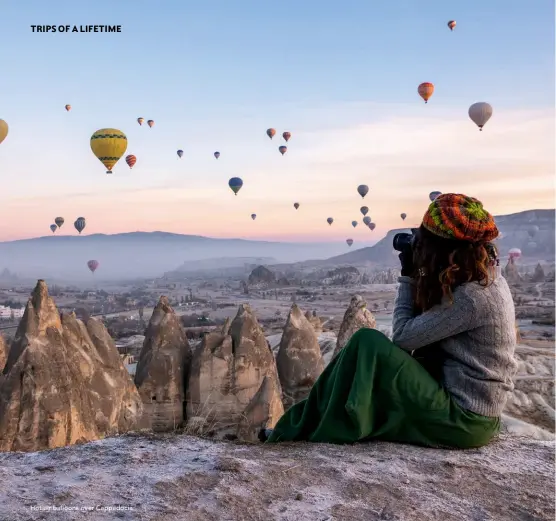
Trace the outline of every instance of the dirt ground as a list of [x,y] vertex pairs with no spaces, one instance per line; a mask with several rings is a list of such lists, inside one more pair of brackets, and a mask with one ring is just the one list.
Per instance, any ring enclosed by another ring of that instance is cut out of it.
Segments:
[[150,436],[132,435],[38,453],[0,453],[0,521],[49,520],[220,521],[460,521],[464,520],[483,521],[542,521],[554,519],[554,444],[504,436],[485,448],[467,451],[447,451],[384,443],[372,443],[347,446],[308,444],[246,445],[206,440],[179,435]]

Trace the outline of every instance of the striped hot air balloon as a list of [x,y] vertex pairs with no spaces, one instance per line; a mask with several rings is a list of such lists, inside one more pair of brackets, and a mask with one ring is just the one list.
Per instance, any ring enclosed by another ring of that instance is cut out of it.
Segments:
[[132,155],[128,155],[125,160],[128,165],[130,168],[131,169],[135,165],[136,161],[136,156]]

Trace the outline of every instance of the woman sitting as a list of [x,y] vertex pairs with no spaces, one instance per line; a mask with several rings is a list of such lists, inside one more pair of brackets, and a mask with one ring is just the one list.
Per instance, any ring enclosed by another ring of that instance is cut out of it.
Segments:
[[402,269],[393,316],[393,342],[377,330],[363,329],[354,334],[346,346],[331,362],[315,383],[307,398],[291,407],[271,430],[261,431],[261,440],[271,442],[305,440],[314,442],[345,443],[374,439],[446,448],[471,448],[486,445],[499,432],[501,415],[517,366],[514,356],[516,341],[514,305],[508,285],[498,266],[496,249],[490,242],[499,235],[493,218],[476,199],[459,194],[443,194],[431,203],[413,239],[400,255]]

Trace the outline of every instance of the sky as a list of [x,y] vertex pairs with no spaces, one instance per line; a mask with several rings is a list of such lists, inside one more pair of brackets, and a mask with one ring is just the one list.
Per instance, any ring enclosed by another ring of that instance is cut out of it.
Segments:
[[[90,2],[25,0],[3,5],[0,27],[5,44],[0,89],[0,117],[9,124],[9,134],[0,147],[0,241],[47,235],[56,215],[67,219],[60,234],[76,234],[71,224],[80,215],[88,219],[84,234],[158,230],[218,237],[317,242],[355,239],[359,245],[370,243],[402,224],[400,212],[408,213],[406,224],[418,224],[426,208],[430,191],[462,192],[480,199],[491,213],[500,215],[528,209],[554,207],[554,1],[535,0],[535,9],[518,0],[471,0],[464,2],[397,0],[393,2],[286,0],[277,3],[221,0],[148,2],[127,0]],[[128,152],[138,158],[132,171],[121,158],[110,176],[90,150],[90,136],[99,128],[120,128],[128,136]],[[121,33],[32,33],[30,25],[121,25]],[[481,133],[468,117],[468,106],[480,100],[491,103],[495,113]],[[435,84],[435,93],[425,106],[416,87],[426,80]],[[364,203],[377,227],[373,233],[363,225],[359,209]],[[226,183],[233,175],[243,178],[244,187],[235,197]],[[287,154],[280,156],[281,132],[292,132]],[[371,190],[363,201],[356,192],[358,184],[367,184]],[[139,116],[156,121],[153,128],[136,124]],[[271,141],[264,132],[272,126],[278,135]],[[452,33],[446,25],[451,18],[458,22]]]

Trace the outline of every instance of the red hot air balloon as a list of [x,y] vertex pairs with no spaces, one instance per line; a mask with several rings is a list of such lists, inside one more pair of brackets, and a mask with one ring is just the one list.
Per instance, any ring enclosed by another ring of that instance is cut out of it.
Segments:
[[132,169],[136,162],[136,156],[132,155],[128,155],[125,160],[129,167]]
[[276,132],[277,131],[273,128],[268,128],[266,132],[267,136],[271,139],[275,136]]
[[87,263],[87,265],[90,271],[93,273],[95,272],[99,265],[99,262],[96,260],[89,260]]
[[285,141],[288,142],[291,137],[291,133],[287,131],[283,132],[282,136]]

